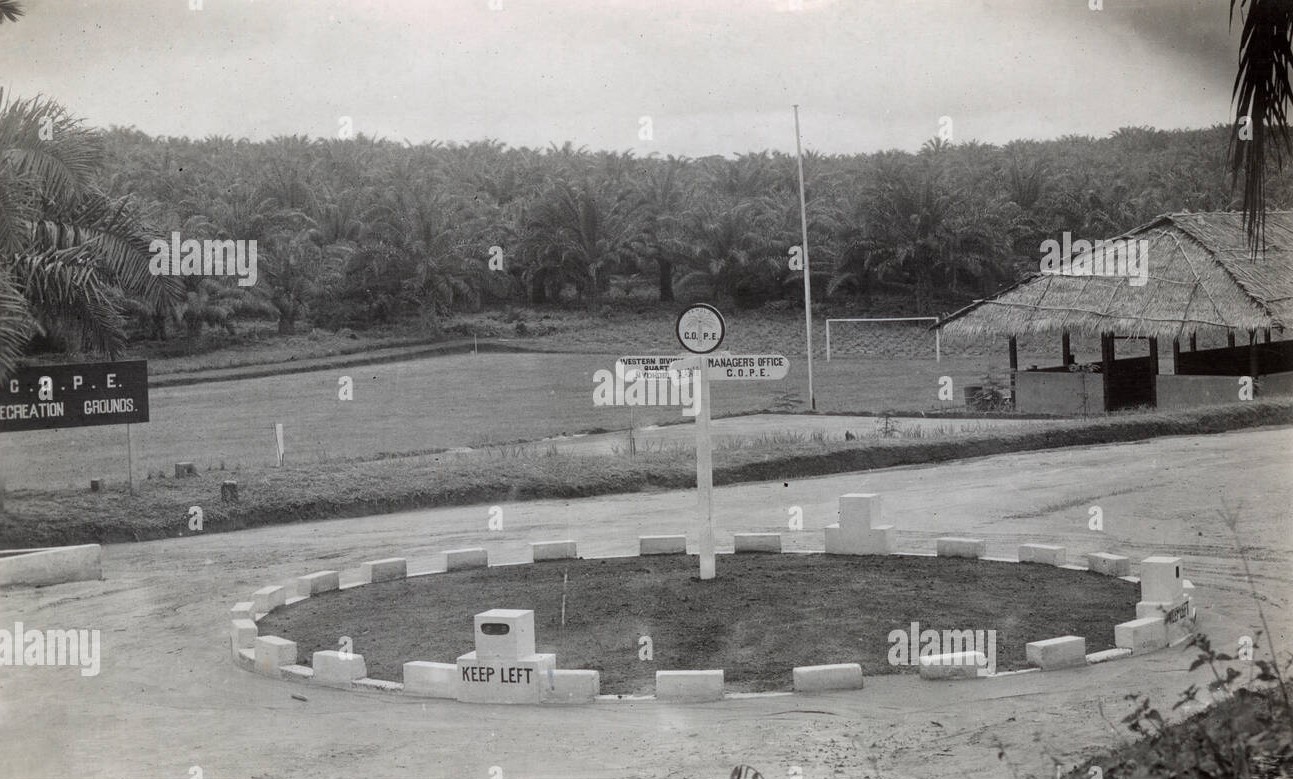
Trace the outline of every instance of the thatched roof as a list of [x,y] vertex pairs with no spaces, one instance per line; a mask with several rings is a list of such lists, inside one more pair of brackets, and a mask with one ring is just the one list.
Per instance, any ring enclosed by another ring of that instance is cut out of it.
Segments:
[[[1241,214],[1233,212],[1165,215],[1116,238],[1148,241],[1147,280],[1141,287],[1130,284],[1128,278],[1118,276],[1033,274],[989,299],[975,302],[944,319],[945,334],[967,336],[1075,333],[1095,335],[1106,331],[1128,336],[1186,337],[1195,332],[1202,334],[1269,328],[1282,330],[1293,323],[1293,211],[1267,214],[1266,249],[1254,259],[1248,249]],[[1075,267],[1081,262],[1081,253],[1074,258]]]

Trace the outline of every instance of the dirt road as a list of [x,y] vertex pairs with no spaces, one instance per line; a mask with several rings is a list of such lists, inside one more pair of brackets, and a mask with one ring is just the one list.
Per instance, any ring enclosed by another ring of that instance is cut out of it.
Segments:
[[[368,558],[408,556],[414,570],[440,565],[439,551],[484,544],[495,561],[523,560],[529,540],[576,538],[584,555],[633,552],[638,533],[686,532],[692,519],[693,491],[503,504],[504,531],[488,531],[489,506],[464,507],[109,547],[105,551],[105,580],[0,594],[0,627],[101,629],[102,671],[90,678],[69,667],[0,667],[0,777],[445,777],[491,779],[609,777],[725,778],[736,763],[749,763],[771,779],[800,770],[802,777],[917,777],[1054,775],[1052,756],[1067,765],[1125,735],[1116,720],[1128,709],[1123,694],[1144,691],[1165,711],[1189,682],[1189,655],[1178,649],[1086,668],[965,683],[931,683],[906,675],[871,678],[862,692],[758,698],[685,706],[640,702],[564,708],[478,706],[325,690],[272,681],[233,668],[225,648],[227,609],[262,585],[324,568],[352,568]],[[844,492],[880,491],[903,550],[928,550],[938,534],[973,534],[987,539],[989,555],[1010,555],[1023,540],[1061,543],[1073,557],[1089,551],[1181,554],[1196,589],[1202,628],[1227,649],[1259,626],[1228,531],[1214,512],[1223,502],[1243,504],[1242,528],[1279,648],[1293,644],[1291,530],[1293,429],[1284,428],[1020,454],[846,476],[732,486],[715,490],[720,545],[736,531],[785,530],[792,508],[803,509],[804,532],[787,532],[787,548],[822,548],[821,528],[834,520],[836,498]],[[1104,531],[1087,529],[1097,507]]]

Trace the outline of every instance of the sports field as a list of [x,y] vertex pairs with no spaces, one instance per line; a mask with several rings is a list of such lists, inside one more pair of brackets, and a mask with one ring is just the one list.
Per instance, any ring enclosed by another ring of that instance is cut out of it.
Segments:
[[[617,354],[481,353],[295,374],[151,389],[149,423],[131,426],[136,480],[157,472],[171,475],[175,462],[193,462],[201,470],[266,467],[275,463],[274,423],[283,423],[288,464],[366,459],[385,454],[432,451],[538,439],[599,430],[638,428],[684,419],[677,407],[597,407],[593,400],[595,371],[612,369]],[[1004,372],[1004,354],[993,357],[950,357],[943,360],[859,359],[815,360],[814,377],[818,411],[837,413],[915,413],[963,406],[962,385],[981,384],[986,372]],[[6,463],[5,481],[8,488],[84,488],[93,477],[124,483],[127,434],[122,426],[11,433],[0,439],[0,459]],[[714,382],[713,411],[716,416],[765,410],[802,411],[807,409],[807,363],[789,354],[791,371],[783,381]],[[342,376],[353,381],[353,400],[338,399]],[[939,399],[942,376],[951,377],[952,400]]]

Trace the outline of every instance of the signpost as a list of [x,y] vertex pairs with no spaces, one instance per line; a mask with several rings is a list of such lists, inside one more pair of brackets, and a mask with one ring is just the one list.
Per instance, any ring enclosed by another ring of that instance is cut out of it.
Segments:
[[[616,361],[615,372],[625,383],[670,381],[672,386],[693,387],[696,423],[696,455],[698,502],[698,539],[701,580],[708,580],[716,577],[713,507],[713,479],[710,398],[710,381],[781,380],[788,374],[789,363],[785,356],[778,354],[735,355],[718,351],[725,337],[725,323],[721,314],[712,305],[696,304],[683,311],[674,325],[679,343],[691,354],[682,356],[660,355],[623,356]],[[664,396],[647,391],[643,394],[648,398]],[[680,399],[693,396],[679,392]]]
[[133,494],[133,450],[129,424],[149,421],[147,361],[137,360],[116,362],[34,366],[19,369],[0,385],[0,433],[117,424],[126,424],[130,490]]
[[713,491],[712,468],[712,450],[710,432],[710,397],[707,365],[704,356],[717,349],[721,344],[725,335],[725,323],[720,313],[714,307],[704,304],[697,304],[686,309],[679,315],[675,328],[679,342],[688,351],[700,356],[696,361],[696,367],[699,372],[699,389],[696,449],[699,520],[699,540],[700,580],[715,579],[716,571],[712,497]]

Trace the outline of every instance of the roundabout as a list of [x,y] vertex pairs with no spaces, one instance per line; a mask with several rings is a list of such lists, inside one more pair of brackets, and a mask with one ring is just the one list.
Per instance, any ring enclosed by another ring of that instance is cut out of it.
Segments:
[[[1061,635],[1083,635],[1091,652],[1114,648],[1114,625],[1134,618],[1138,587],[1122,579],[1049,566],[920,556],[848,556],[808,554],[720,555],[719,578],[702,584],[695,578],[695,557],[681,555],[580,559],[459,571],[387,581],[310,598],[269,614],[260,623],[261,631],[296,641],[301,658],[338,647],[339,637],[349,636],[355,653],[363,656],[371,679],[401,680],[405,661],[452,660],[474,649],[472,615],[497,607],[533,610],[537,651],[556,654],[560,667],[598,670],[603,694],[647,695],[654,692],[656,670],[723,668],[728,692],[790,691],[793,667],[858,662],[864,676],[917,670],[916,658],[908,649],[912,633],[924,649],[943,644],[943,628],[974,644],[992,630],[995,669],[1005,671],[1027,668],[1026,643]],[[930,629],[939,631],[933,642],[918,635]],[[959,634],[977,629],[981,636]]]
[[446,551],[445,569],[410,577],[404,557],[367,561],[343,590],[340,571],[320,571],[260,589],[231,609],[230,648],[234,663],[268,676],[326,686],[384,691],[477,703],[581,703],[639,697],[684,702],[721,700],[729,694],[860,689],[865,677],[915,667],[924,679],[981,679],[1034,670],[1056,670],[1142,654],[1182,642],[1194,633],[1193,585],[1182,576],[1181,558],[1157,555],[1140,560],[1140,577],[1130,577],[1131,559],[1103,552],[1086,554],[1087,566],[1071,565],[1064,546],[1021,543],[1017,559],[984,559],[983,539],[946,536],[936,539],[936,554],[896,554],[896,526],[881,524],[881,496],[852,492],[838,499],[838,521],[824,528],[826,554],[783,554],[781,533],[733,534],[734,548],[721,578],[694,574],[685,536],[641,536],[638,557],[579,559],[576,541],[531,542],[531,564],[490,567],[484,547]]

